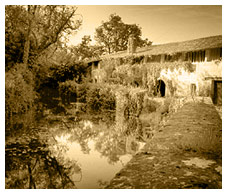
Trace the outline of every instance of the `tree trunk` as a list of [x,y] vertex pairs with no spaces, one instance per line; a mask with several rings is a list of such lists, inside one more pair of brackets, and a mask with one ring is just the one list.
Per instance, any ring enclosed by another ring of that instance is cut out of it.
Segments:
[[27,32],[25,38],[24,50],[23,57],[23,63],[27,65],[28,63],[29,56],[30,46],[30,38],[32,30],[33,19],[34,19],[33,17],[35,13],[36,6],[34,6],[33,14],[31,8],[32,8],[31,5],[28,5],[28,12],[27,10],[28,16],[28,27]]

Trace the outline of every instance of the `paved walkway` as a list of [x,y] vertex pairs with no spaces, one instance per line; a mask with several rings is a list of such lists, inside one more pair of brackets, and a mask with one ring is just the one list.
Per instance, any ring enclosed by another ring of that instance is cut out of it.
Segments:
[[117,189],[162,189],[199,188],[218,189],[222,188],[222,169],[221,146],[221,136],[222,132],[221,125],[222,122],[218,114],[213,105],[202,103],[195,103],[191,102],[186,104],[176,113],[171,117],[164,127],[158,129],[153,137],[138,154],[135,155],[132,159],[112,180],[106,188]]

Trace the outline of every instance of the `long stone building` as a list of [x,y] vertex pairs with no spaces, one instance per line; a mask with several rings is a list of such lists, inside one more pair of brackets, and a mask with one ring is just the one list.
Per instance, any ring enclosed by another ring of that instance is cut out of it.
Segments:
[[[132,68],[138,66],[143,69],[146,69],[146,73],[143,73],[142,84],[137,84],[137,86],[145,87],[149,88],[155,81],[151,82],[155,77],[159,93],[162,97],[169,96],[181,96],[190,95],[211,96],[214,104],[222,105],[222,35],[218,36],[206,37],[187,41],[156,45],[140,48],[136,48],[132,45],[127,50],[107,55],[104,55],[97,59],[91,59],[88,63],[91,69],[91,76],[94,82],[105,82],[109,76],[109,78],[113,77],[114,72],[121,72],[124,65],[126,70],[130,73]],[[108,75],[107,69],[111,61],[113,71],[112,75]],[[128,73],[128,77],[137,75],[138,71],[133,74]],[[127,58],[134,62],[127,66],[128,61]],[[159,68],[158,74],[154,77],[155,71]],[[130,44],[133,44],[131,40]]]

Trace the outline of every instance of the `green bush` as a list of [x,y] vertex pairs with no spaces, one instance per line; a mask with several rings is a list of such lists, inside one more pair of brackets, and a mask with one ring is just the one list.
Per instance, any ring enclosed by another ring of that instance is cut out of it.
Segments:
[[68,80],[64,82],[59,82],[59,95],[63,104],[70,104],[72,102],[81,102],[85,103],[86,101],[86,92],[88,87],[87,83],[77,84],[76,81],[72,80]]
[[81,83],[83,80],[83,79],[87,72],[87,64],[85,63],[76,63],[78,64],[70,63],[72,64],[60,65],[56,65],[51,67],[50,70],[50,77],[54,80],[58,82],[64,82],[68,80],[76,80],[77,83]]
[[106,75],[107,79],[107,80],[112,77],[112,74],[115,69],[115,61],[113,60],[109,60],[107,61],[106,59],[105,63],[106,62],[104,67],[103,68],[106,73],[107,77]]
[[5,78],[5,114],[6,128],[7,132],[12,132],[17,130],[23,128],[29,127],[34,122],[36,110],[36,105],[35,100],[38,98],[34,90],[34,81],[32,72],[23,64],[16,64],[16,65],[7,72],[6,71]]
[[210,84],[208,82],[204,82],[204,83],[200,85],[198,92],[198,95],[201,96],[206,97],[210,96],[211,90]]
[[115,96],[113,90],[110,85],[104,84],[90,84],[86,94],[87,110],[90,112],[101,112],[107,110],[115,110]]
[[[83,89],[79,84],[83,85],[85,81],[89,81],[91,77],[87,76],[87,72],[88,74],[87,64],[84,63],[61,65],[50,65],[43,70],[43,65],[36,68],[36,85],[37,91],[40,95],[40,101],[48,108],[54,108],[59,102],[60,97],[62,104],[68,104],[77,100],[78,96],[82,95],[81,92],[84,93]],[[84,101],[85,98],[80,100]]]
[[46,65],[48,66],[42,65],[36,65],[34,69],[35,69],[36,73],[36,83],[39,87],[36,90],[40,91],[44,88],[48,87],[50,88],[57,89],[59,85],[59,83],[64,82],[68,80],[74,80],[78,83],[81,84],[84,80],[87,75],[88,71],[87,64],[77,62],[79,63],[72,63],[64,65],[54,64]]
[[86,103],[86,98],[87,92],[89,85],[88,87],[88,83],[84,82],[86,83],[78,84],[77,85],[77,102]]
[[151,113],[156,111],[156,109],[161,105],[159,103],[153,100],[151,100],[147,98],[145,98],[143,104],[143,113]]
[[59,95],[61,98],[63,104],[70,104],[71,101],[74,101],[75,103],[76,99],[77,87],[77,83],[73,80],[68,80],[64,82],[60,82],[59,85]]

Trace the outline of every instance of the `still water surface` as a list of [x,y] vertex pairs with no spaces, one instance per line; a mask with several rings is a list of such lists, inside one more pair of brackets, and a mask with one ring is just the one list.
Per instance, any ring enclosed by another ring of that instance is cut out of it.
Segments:
[[104,123],[95,124],[90,121],[86,120],[85,121],[81,121],[78,125],[66,130],[59,130],[59,128],[54,128],[52,129],[54,136],[55,143],[50,147],[53,153],[56,152],[58,156],[62,156],[66,159],[77,163],[81,170],[80,173],[76,172],[72,175],[72,179],[75,183],[77,188],[86,189],[102,188],[104,186],[113,178],[132,157],[135,154],[143,147],[144,143],[138,141],[134,136],[129,135],[125,135],[121,134],[114,123],[108,125]]
[[[6,166],[5,175],[5,188],[13,188],[20,189],[35,188],[40,189],[49,188],[53,189],[70,188],[89,189],[104,188],[113,177],[127,164],[134,154],[135,154],[143,147],[144,143],[138,141],[136,136],[129,133],[122,132],[121,127],[112,120],[108,121],[98,121],[82,120],[77,122],[68,120],[65,121],[61,120],[52,124],[42,128],[37,128],[37,131],[32,131],[33,134],[23,134],[19,137],[12,137],[10,141],[8,139],[5,151]],[[132,126],[125,123],[126,128],[131,130]]]

